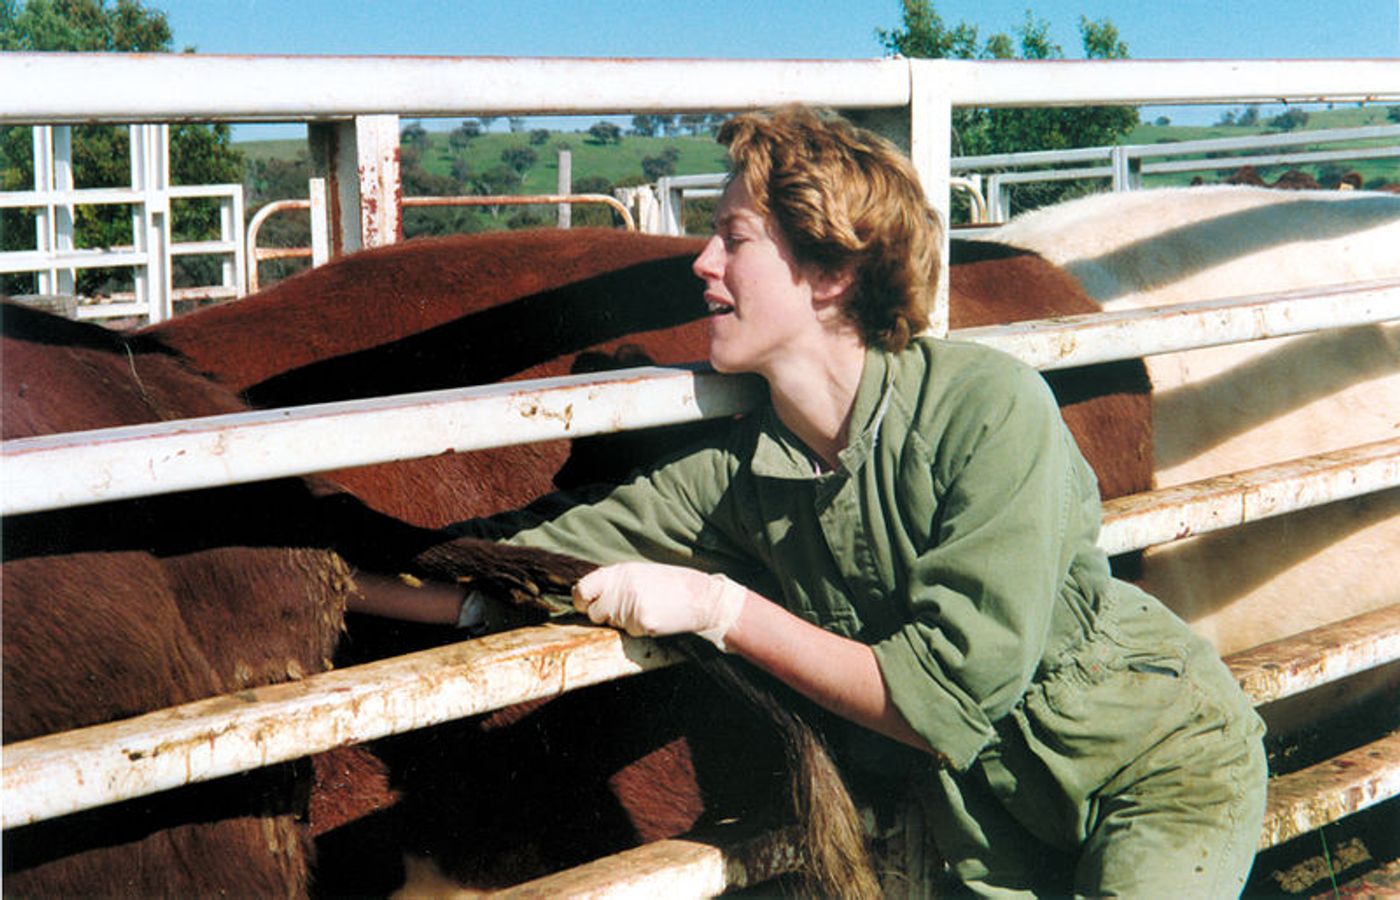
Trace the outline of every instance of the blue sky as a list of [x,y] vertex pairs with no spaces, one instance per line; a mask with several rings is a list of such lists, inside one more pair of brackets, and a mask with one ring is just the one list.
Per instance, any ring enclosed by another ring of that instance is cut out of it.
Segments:
[[[631,0],[400,0],[391,3],[356,0],[157,0],[152,5],[167,10],[178,46],[192,44],[201,52],[597,56],[792,57],[809,58],[870,57],[882,54],[874,31],[900,25],[899,0],[688,0],[684,3]],[[1078,17],[1113,19],[1135,58],[1395,57],[1400,51],[1397,0],[1208,0],[1145,3],[1107,0],[942,0],[933,5],[947,23],[970,22],[984,34],[1012,30],[1023,21],[1027,8],[1050,23],[1053,34],[1070,56],[1078,56]]]
[[[876,31],[900,26],[899,0],[688,0],[684,2],[625,0],[261,0],[147,0],[167,12],[177,48],[190,46],[207,53],[363,54],[783,58],[867,58],[883,55]],[[949,26],[964,21],[976,26],[983,37],[999,31],[1014,34],[1029,10],[1050,24],[1052,36],[1071,59],[1082,56],[1078,32],[1079,16],[1112,19],[1133,58],[1331,58],[1400,56],[1400,0],[1180,0],[1148,3],[1131,0],[941,0],[933,6]]]

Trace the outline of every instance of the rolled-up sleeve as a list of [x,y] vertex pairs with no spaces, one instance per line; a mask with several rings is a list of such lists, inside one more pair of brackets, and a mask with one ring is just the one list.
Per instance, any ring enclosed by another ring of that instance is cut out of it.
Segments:
[[873,647],[893,701],[912,727],[955,769],[965,769],[994,736],[993,722],[1006,714],[1026,690],[1046,647],[1054,602],[1066,579],[1072,553],[1065,534],[1075,492],[1074,448],[1051,394],[1037,373],[1017,367],[996,375],[957,405],[936,446],[928,447],[936,501],[930,544],[910,565],[907,585],[908,623]]

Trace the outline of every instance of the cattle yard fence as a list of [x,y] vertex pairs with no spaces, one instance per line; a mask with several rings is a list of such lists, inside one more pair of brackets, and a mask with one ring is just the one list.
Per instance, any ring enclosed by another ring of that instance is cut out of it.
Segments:
[[[1215,102],[1400,101],[1400,62],[1386,60],[1201,62],[975,62],[935,60],[752,61],[150,56],[0,53],[0,82],[31,87],[0,95],[0,123],[227,121],[307,121],[329,204],[341,211],[327,242],[329,256],[397,238],[397,205],[380,203],[396,178],[397,116],[588,114],[738,110],[801,102],[836,107],[905,144],[934,203],[947,216],[950,166],[949,118],[952,107]],[[557,624],[515,631],[240,694],[236,714],[216,699],[4,747],[4,826],[8,828],[637,673],[676,661],[668,645],[583,625]],[[1,448],[4,514],[465,450],[727,415],[757,402],[753,381],[680,367],[616,372],[8,441]],[[1400,278],[1319,290],[960,331],[953,336],[992,343],[1044,369],[1400,318]],[[1346,497],[1400,487],[1400,438],[1105,503],[1103,542],[1110,553],[1154,544]],[[1233,655],[1228,662],[1257,704],[1400,660],[1400,605]],[[744,846],[676,841],[647,846],[520,890],[619,892],[680,883],[687,894],[702,895],[772,876],[753,860],[791,860],[779,832]],[[1400,794],[1400,737],[1394,734],[1272,782],[1264,847]],[[933,330],[946,334],[946,295]],[[549,413],[572,403],[572,418]],[[258,460],[293,460],[270,468]]]
[[[1058,150],[953,157],[950,162],[949,187],[966,194],[972,208],[971,225],[1002,224],[1011,217],[1011,187],[1015,185],[1086,179],[1104,179],[1114,192],[1142,189],[1144,176],[1216,171],[1246,167],[1400,158],[1400,125],[1373,126],[1166,143],[1117,145]],[[685,234],[683,211],[685,200],[716,196],[725,179],[722,173],[662,177],[656,183],[653,203],[642,208],[654,208],[654,214],[642,221],[644,231],[676,235]],[[1262,154],[1258,151],[1281,147],[1342,143],[1353,145],[1343,149]],[[1388,142],[1379,146],[1354,146],[1358,142],[1379,141]],[[1219,154],[1248,150],[1252,155],[1224,156]],[[1070,169],[1064,165],[1082,164]]]
[[[175,301],[230,299],[246,295],[243,185],[171,185],[168,125],[145,123],[128,125],[130,182],[128,187],[74,188],[71,127],[36,125],[33,129],[34,190],[0,192],[0,208],[35,210],[35,250],[0,252],[0,273],[36,272],[38,295],[65,303],[69,317],[83,319],[139,317],[149,322],[161,322],[175,314]],[[101,248],[75,247],[75,224],[78,206],[122,205],[130,207],[132,245]],[[219,238],[210,240],[177,241],[173,233],[173,208],[176,204],[209,199],[218,204]],[[133,290],[113,292],[107,302],[86,304],[77,303],[75,271],[96,268],[131,268]],[[217,284],[175,288],[172,261],[180,256],[213,256],[221,259]]]

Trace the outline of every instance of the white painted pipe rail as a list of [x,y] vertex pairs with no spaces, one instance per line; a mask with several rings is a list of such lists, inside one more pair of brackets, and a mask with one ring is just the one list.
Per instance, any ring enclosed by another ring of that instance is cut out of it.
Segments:
[[[649,367],[608,373],[509,383],[10,440],[0,445],[0,514],[8,515],[434,455],[676,423],[734,414],[753,407],[761,394],[756,382],[676,368]],[[1400,279],[1279,294],[962,330],[949,336],[993,345],[1042,368],[1058,368],[1204,345],[1262,338],[1400,317]]]
[[643,367],[599,375],[581,375],[243,413],[11,440],[0,445],[0,491],[5,515],[288,476],[380,462],[594,434],[736,414],[756,405],[761,388],[755,379],[734,379],[684,368]]
[[[1139,159],[1168,155],[1204,154],[1338,142],[1353,142],[1400,138],[1400,124],[1352,128],[1307,130],[1280,134],[1252,134],[1246,137],[1218,138],[1160,144],[1125,145],[1121,148],[1129,158]],[[1019,152],[956,157],[950,162],[953,171],[999,168],[1056,165],[1073,162],[1107,162],[1115,148],[1113,144],[1075,149]],[[1222,158],[1221,163],[1233,162],[1230,158]]]
[[594,59],[510,57],[239,56],[184,54],[7,53],[0,56],[0,83],[28,85],[26,91],[8,91],[0,100],[0,123],[31,123],[97,121],[298,121],[391,113],[404,117],[441,117],[480,113],[551,115],[739,109],[803,102],[842,107],[890,107],[907,105],[910,93],[907,61],[890,59],[801,61],[761,60]]
[[1063,317],[957,330],[948,336],[992,346],[1044,371],[1211,346],[1215,346],[1400,319],[1400,277],[1336,286]]
[[1235,526],[1334,501],[1400,486],[1400,437],[1371,443],[1106,501],[1099,545],[1110,555]]
[[842,60],[705,60],[448,57],[234,56],[187,54],[6,53],[0,56],[0,83],[28,86],[0,96],[0,123],[31,124],[79,122],[294,121],[392,113],[415,118],[479,113],[545,115],[659,111],[677,112],[756,108],[798,102],[845,108],[905,107],[911,103],[914,79],[939,84],[953,105],[1038,106],[1095,103],[1142,104],[1338,101],[1394,102],[1400,98],[1400,61],[1383,59],[1204,61],[985,61],[881,59]]
[[168,789],[469,716],[679,662],[674,649],[653,641],[628,638],[611,629],[580,625],[549,625],[520,629],[283,684],[203,700],[115,722],[3,746],[3,828],[10,828]]
[[[240,692],[238,702],[219,697],[112,723],[4,746],[1,777],[6,788],[2,827],[7,828],[488,711],[677,662],[680,658],[663,644],[623,637],[614,630],[568,625],[524,629],[312,677],[301,682]],[[1375,488],[1376,470],[1400,486],[1400,440],[1388,441],[1105,503],[1105,527],[1099,543],[1112,554],[1327,501],[1322,490],[1333,480],[1343,481],[1342,496]],[[1327,631],[1322,638],[1350,661],[1302,669],[1284,681],[1273,683],[1273,697],[1302,690],[1400,656],[1400,618],[1393,613],[1354,629]],[[1195,511],[1200,522],[1184,519],[1180,508]],[[1380,640],[1379,649],[1347,649]],[[1176,500],[1200,492],[1206,499]],[[1264,687],[1257,675],[1246,686]]]

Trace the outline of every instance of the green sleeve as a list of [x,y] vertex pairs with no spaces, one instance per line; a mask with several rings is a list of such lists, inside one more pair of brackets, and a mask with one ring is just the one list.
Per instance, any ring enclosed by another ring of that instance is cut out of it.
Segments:
[[733,538],[736,531],[731,513],[731,483],[738,465],[731,436],[681,455],[614,488],[551,495],[523,510],[453,526],[456,533],[502,540],[516,545],[542,548],[602,564],[641,559],[716,571],[731,571],[745,569],[747,556]]
[[935,445],[927,447],[937,503],[930,547],[913,560],[908,585],[909,623],[873,648],[894,702],[913,728],[956,769],[965,769],[994,735],[992,723],[1007,713],[1026,691],[1047,644],[1053,605],[1066,579],[1073,552],[1067,522],[1077,494],[1083,494],[1074,446],[1047,387],[1037,373],[1019,366],[978,375],[971,386],[939,403],[950,410],[945,424]]

